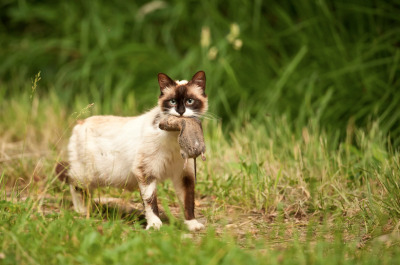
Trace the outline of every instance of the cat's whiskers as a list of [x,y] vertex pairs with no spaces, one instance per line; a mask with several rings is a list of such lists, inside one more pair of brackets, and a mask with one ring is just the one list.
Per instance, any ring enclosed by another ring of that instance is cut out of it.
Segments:
[[208,112],[200,115],[202,118],[203,119],[208,120],[212,120],[216,121],[221,120],[221,119],[222,118],[217,115],[213,113]]

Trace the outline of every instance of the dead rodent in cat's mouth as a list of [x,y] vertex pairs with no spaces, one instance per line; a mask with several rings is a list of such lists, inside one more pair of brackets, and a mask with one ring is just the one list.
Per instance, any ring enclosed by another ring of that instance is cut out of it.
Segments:
[[194,117],[178,117],[170,115],[164,119],[160,121],[159,126],[160,129],[168,131],[180,131],[178,139],[179,144],[181,149],[180,152],[184,160],[185,158],[185,167],[188,160],[190,158],[196,159],[200,154],[204,162],[205,158],[205,148],[206,150],[203,133],[201,122],[198,118]]

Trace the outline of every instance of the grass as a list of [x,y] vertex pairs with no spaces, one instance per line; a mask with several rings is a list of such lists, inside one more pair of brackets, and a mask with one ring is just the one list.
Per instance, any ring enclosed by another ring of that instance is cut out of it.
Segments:
[[[41,70],[43,78],[43,94],[53,92],[69,106],[79,103],[81,108],[92,102],[97,103],[98,113],[131,115],[133,110],[140,111],[152,105],[157,94],[156,72],[166,72],[174,78],[188,78],[201,68],[208,73],[207,83],[211,109],[224,121],[224,126],[237,125],[245,118],[262,122],[266,114],[280,117],[283,112],[292,123],[301,128],[313,118],[329,130],[339,130],[343,138],[349,119],[359,127],[366,128],[371,119],[380,121],[381,130],[392,135],[393,144],[398,147],[400,115],[395,110],[400,101],[397,91],[399,84],[399,32],[398,5],[393,1],[385,2],[373,0],[361,1],[300,1],[294,4],[290,1],[207,1],[197,2],[180,0],[168,2],[131,2],[95,0],[88,3],[41,1],[7,1],[1,4],[0,49],[1,96],[9,98],[18,97],[23,90],[24,82]],[[67,13],[67,19],[59,19]]]
[[[395,264],[399,259],[395,246],[390,246],[379,241],[370,243],[361,250],[354,241],[343,245],[343,239],[338,224],[336,233],[329,243],[321,236],[313,242],[300,240],[300,236],[295,232],[292,239],[279,243],[286,246],[270,247],[275,243],[252,239],[252,235],[247,235],[242,246],[238,245],[236,236],[229,232],[217,233],[212,227],[203,234],[190,237],[183,231],[171,226],[165,226],[159,231],[145,231],[135,226],[133,227],[119,220],[110,220],[106,221],[78,218],[70,212],[66,211],[45,216],[31,213],[32,202],[16,203],[12,204],[3,202],[1,207],[8,212],[2,211],[2,220],[9,219],[9,223],[2,221],[2,250],[5,256],[2,260],[2,264],[113,264],[128,263],[133,261],[143,264],[159,263],[168,264],[251,264],[318,264]],[[283,224],[271,229],[271,233],[280,234],[285,230]],[[315,227],[307,227],[307,234],[315,234]]]
[[[122,207],[96,206],[88,219],[73,213],[68,188],[57,180],[53,172],[55,162],[66,157],[65,148],[70,126],[78,116],[86,116],[96,109],[78,110],[73,114],[66,111],[56,96],[40,98],[34,94],[31,100],[27,92],[22,102],[7,101],[8,113],[1,118],[4,132],[2,136],[1,176],[0,261],[4,264],[86,264],[114,264],[134,261],[139,263],[194,264],[266,264],[342,264],[393,264],[399,260],[398,244],[400,240],[398,219],[400,210],[398,202],[399,153],[388,146],[388,141],[375,121],[368,131],[354,127],[348,127],[346,141],[341,141],[339,135],[319,128],[317,122],[311,120],[308,126],[303,127],[300,134],[289,125],[287,118],[266,117],[263,123],[243,121],[242,128],[231,130],[229,137],[218,119],[203,120],[207,145],[207,161],[198,163],[199,168],[197,190],[197,217],[209,227],[203,233],[188,233],[183,225],[179,206],[170,182],[159,185],[159,196],[165,222],[161,231],[144,231],[139,193],[129,194],[120,190],[102,189],[94,197],[115,197],[129,203],[136,211],[127,211]],[[22,143],[11,140],[19,133],[24,137]],[[25,121],[20,124],[14,120]]]
[[[398,264],[400,259],[399,242],[400,193],[399,114],[399,34],[398,4],[390,1],[267,1],[170,1],[137,2],[95,0],[90,2],[52,1],[11,1],[0,3],[0,186],[0,264],[119,264],[124,263],[207,264]],[[112,197],[119,200],[117,205],[94,203],[90,216],[82,217],[73,212],[68,188],[57,180],[53,170],[56,161],[65,160],[68,137],[75,121],[94,114],[136,115],[156,104],[158,93],[156,72],[165,72],[175,78],[188,78],[199,69],[206,70],[210,112],[203,121],[207,150],[207,161],[198,163],[196,214],[208,229],[199,233],[189,233],[184,227],[179,204],[169,182],[157,186],[165,224],[160,231],[144,231],[139,194],[104,188],[95,194],[95,200]]]

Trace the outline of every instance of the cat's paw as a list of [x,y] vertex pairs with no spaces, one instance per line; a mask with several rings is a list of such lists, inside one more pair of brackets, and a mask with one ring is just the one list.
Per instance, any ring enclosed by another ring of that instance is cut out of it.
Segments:
[[185,223],[188,228],[189,231],[196,231],[201,230],[205,228],[206,227],[195,219],[191,219],[193,220],[185,220]]
[[76,204],[75,206],[74,204],[74,209],[77,214],[78,212],[78,214],[83,216],[87,215],[88,211],[88,208],[86,207],[82,204]]
[[151,228],[156,229],[154,230],[158,230],[160,229],[162,225],[162,221],[156,216],[151,218],[149,219],[151,220],[147,220],[147,224],[146,229],[147,230]]

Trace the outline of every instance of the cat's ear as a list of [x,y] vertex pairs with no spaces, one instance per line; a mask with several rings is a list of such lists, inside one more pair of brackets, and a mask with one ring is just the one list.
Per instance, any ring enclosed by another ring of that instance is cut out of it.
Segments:
[[166,74],[160,73],[158,75],[158,81],[160,88],[161,93],[163,93],[163,90],[167,87],[175,85],[175,82],[169,77]]
[[204,91],[205,91],[206,82],[206,78],[205,73],[204,71],[199,71],[192,77],[191,82],[197,85]]

